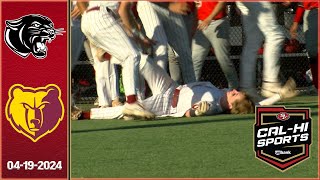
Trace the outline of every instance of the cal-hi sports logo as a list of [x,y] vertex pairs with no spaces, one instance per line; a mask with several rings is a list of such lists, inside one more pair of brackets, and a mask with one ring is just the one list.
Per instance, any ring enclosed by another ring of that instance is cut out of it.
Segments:
[[311,143],[311,123],[310,110],[309,108],[301,109],[278,107],[256,107],[256,122],[254,128],[254,148],[257,158],[268,163],[278,169],[284,171],[293,166],[301,162],[309,157],[309,150]]
[[18,55],[24,58],[28,57],[31,52],[36,59],[42,59],[46,57],[48,49],[46,45],[48,41],[49,43],[56,38],[56,35],[60,35],[64,32],[62,28],[54,29],[54,23],[48,17],[38,14],[28,14],[30,15],[23,16],[17,19],[11,20],[6,20],[6,25],[4,38],[5,42],[10,49]]
[[41,138],[50,133],[54,131],[62,120],[64,115],[64,108],[61,97],[61,91],[59,87],[54,84],[50,84],[44,87],[33,88],[29,87],[25,87],[20,84],[15,84],[10,88],[8,93],[9,97],[6,106],[5,113],[7,119],[15,130],[20,133],[27,137],[34,142],[36,142]]

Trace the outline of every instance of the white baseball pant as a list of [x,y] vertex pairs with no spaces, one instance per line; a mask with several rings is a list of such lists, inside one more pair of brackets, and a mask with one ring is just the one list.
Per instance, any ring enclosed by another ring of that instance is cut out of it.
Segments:
[[185,83],[195,82],[195,76],[192,64],[191,49],[187,42],[189,38],[187,30],[185,24],[181,15],[171,12],[167,9],[159,6],[147,1],[139,1],[137,5],[137,9],[140,18],[143,24],[147,36],[151,39],[155,40],[157,43],[154,47],[154,58],[158,65],[164,69],[167,69],[168,57],[168,53],[167,46],[168,42],[175,51],[179,56],[181,61],[180,64],[181,69],[182,77]]
[[271,3],[269,2],[236,2],[237,7],[239,8],[242,14],[242,20],[244,33],[246,38],[241,57],[240,66],[240,87],[246,89],[256,89],[256,67],[257,53],[262,44],[263,39],[265,39],[263,59],[263,81],[268,82],[279,82],[278,77],[280,68],[280,64],[279,60],[282,47],[284,39],[284,35],[278,23]]
[[96,87],[98,98],[99,106],[111,106],[112,104],[112,100],[116,99],[119,95],[120,94],[119,89],[119,78],[117,69],[115,64],[111,64],[110,60],[108,60],[101,62],[98,60],[97,53],[97,47],[93,46],[91,46],[92,58],[93,56],[94,62],[93,66],[95,70],[95,75]]
[[123,82],[126,96],[136,94],[136,88],[138,84],[138,80],[139,74],[138,68],[141,55],[135,42],[130,39],[125,32],[121,24],[120,19],[114,17],[114,13],[109,9],[104,6],[100,6],[100,10],[96,10],[84,13],[82,17],[82,22],[81,27],[83,32],[89,40],[92,43],[96,46],[101,48],[107,52],[112,56],[119,60],[122,67]]
[[[225,94],[223,90],[218,89],[209,82],[197,82],[191,83],[184,85],[178,87],[176,83],[169,76],[164,70],[160,68],[150,60],[145,62],[141,60],[140,67],[140,72],[145,78],[152,91],[153,96],[142,101],[143,106],[148,110],[152,112],[158,116],[171,116],[180,117],[184,115],[186,111],[190,109],[192,105],[197,103],[201,101],[208,101],[211,105],[208,114],[215,114],[222,113],[223,111],[220,104],[220,98]],[[176,107],[172,107],[173,104],[174,92],[177,87],[180,91]]]

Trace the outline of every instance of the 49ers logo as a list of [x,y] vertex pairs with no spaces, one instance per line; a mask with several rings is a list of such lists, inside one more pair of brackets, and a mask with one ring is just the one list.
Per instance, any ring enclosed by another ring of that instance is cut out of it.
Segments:
[[63,118],[64,112],[64,107],[61,98],[61,91],[59,87],[54,84],[50,84],[44,87],[40,87],[36,88],[26,87],[20,84],[14,84],[10,89],[8,93],[9,97],[6,106],[5,114],[7,119],[15,130],[20,133],[27,137],[34,142],[36,142],[47,134],[52,132],[56,129]]
[[289,119],[290,117],[290,115],[286,112],[281,112],[277,115],[277,119],[281,121],[284,121]]

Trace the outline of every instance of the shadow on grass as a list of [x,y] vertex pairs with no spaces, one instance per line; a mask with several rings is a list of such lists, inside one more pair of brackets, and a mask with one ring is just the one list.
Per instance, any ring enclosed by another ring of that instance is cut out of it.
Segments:
[[[154,124],[135,125],[131,126],[107,128],[98,129],[80,130],[72,130],[71,133],[79,133],[96,132],[101,131],[120,130],[134,129],[145,128],[154,128],[163,127],[180,126],[196,124],[215,123],[229,122],[238,121],[250,121],[254,122],[254,117],[250,116],[247,116],[239,118],[237,117],[236,119],[233,115],[232,118],[230,115],[230,119],[216,119],[200,120],[177,122],[172,123]],[[168,119],[166,118],[162,118],[157,121],[162,121]]]

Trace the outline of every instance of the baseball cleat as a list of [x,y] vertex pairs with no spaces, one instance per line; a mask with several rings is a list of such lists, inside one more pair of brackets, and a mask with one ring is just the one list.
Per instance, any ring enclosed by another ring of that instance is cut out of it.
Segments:
[[124,115],[123,118],[125,121],[129,121],[134,120],[134,117],[132,116]]
[[296,84],[293,78],[290,77],[285,84],[280,90],[279,94],[282,100],[283,99],[291,98],[297,95],[298,93],[298,91],[296,89]]
[[126,103],[124,106],[123,112],[124,116],[131,116],[139,118],[152,119],[156,118],[155,117],[155,114],[146,110],[142,105],[137,102],[130,104]]

